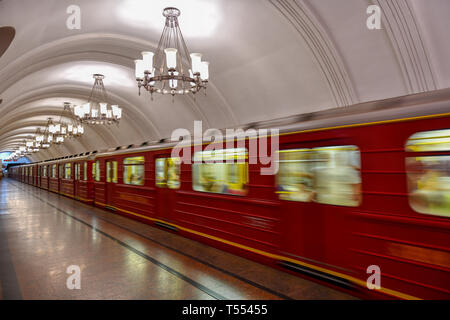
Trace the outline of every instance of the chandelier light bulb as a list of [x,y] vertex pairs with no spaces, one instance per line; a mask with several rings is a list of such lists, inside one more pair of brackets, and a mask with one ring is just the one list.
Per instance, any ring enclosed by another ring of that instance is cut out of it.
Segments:
[[102,116],[106,116],[107,114],[107,103],[103,102],[101,102],[99,103],[100,107],[100,113]]
[[176,69],[177,61],[177,52],[178,50],[174,48],[165,48],[164,51],[166,55],[166,64],[168,69],[170,70],[170,69],[174,70]]
[[202,61],[200,67],[200,76],[201,80],[206,81],[209,79],[209,62],[205,61]]
[[145,51],[140,54],[142,54],[143,66],[144,71],[148,71],[148,72],[152,73],[153,69],[153,61],[154,53],[149,51]]
[[111,106],[112,110],[112,115],[115,117],[117,117],[118,113],[118,109],[119,109],[118,105],[113,105]]
[[142,79],[144,76],[145,67],[144,66],[144,60],[135,60],[135,75],[136,79]]
[[190,53],[192,67],[192,71],[194,74],[202,72],[201,71],[201,62],[202,54],[200,53],[192,53],[191,55]]

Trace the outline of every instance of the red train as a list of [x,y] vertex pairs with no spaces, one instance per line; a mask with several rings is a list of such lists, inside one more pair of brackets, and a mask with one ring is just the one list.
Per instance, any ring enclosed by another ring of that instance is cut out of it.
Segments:
[[[245,145],[221,150],[218,141],[215,152],[205,145],[200,149],[190,146],[194,164],[180,163],[180,159],[170,157],[174,143],[162,143],[75,156],[11,168],[11,176],[20,181],[93,204],[208,244],[350,292],[364,298],[450,299],[450,91],[446,90],[369,103],[253,125],[257,127],[280,127],[278,159],[279,169],[277,175],[260,175],[261,164],[250,163],[248,153],[252,139],[245,139]],[[379,267],[381,278],[380,288],[367,289],[368,269]]]

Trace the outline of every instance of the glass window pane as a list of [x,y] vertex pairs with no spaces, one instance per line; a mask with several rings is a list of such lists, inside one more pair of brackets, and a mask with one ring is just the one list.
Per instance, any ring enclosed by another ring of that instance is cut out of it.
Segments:
[[108,160],[108,162],[106,162],[106,180],[107,182],[111,182],[111,164]]
[[420,132],[413,135],[409,138],[406,144],[406,151],[417,152],[443,151],[450,151],[450,129],[446,129],[444,130],[439,130],[424,132]]
[[86,160],[84,163],[84,181],[87,181],[87,176],[88,166]]
[[311,149],[293,149],[291,150],[287,150],[279,151],[279,168],[277,176],[277,191],[280,199],[285,200],[307,202],[312,201],[314,197],[313,178],[311,171]]
[[180,186],[180,158],[176,157],[174,158],[167,158],[166,163],[167,161],[167,184],[168,188],[173,189],[178,189]]
[[166,162],[165,158],[157,158],[155,162],[155,167],[156,185],[159,187],[165,187],[166,185]]
[[113,172],[112,181],[113,183],[117,183],[118,181],[118,162],[116,161],[111,162],[113,163]]
[[235,149],[228,149],[205,151],[196,152],[194,155],[193,173],[193,188],[195,191],[240,195],[245,195],[247,191],[248,177],[248,165],[246,160],[248,159],[247,150],[244,148],[237,148]]
[[[450,155],[435,155],[431,156],[409,157],[406,160],[406,165],[409,196],[409,202],[412,208],[419,213],[450,217]],[[435,152],[442,151],[450,151],[450,130],[437,130],[435,131],[423,132],[415,134],[407,141],[406,147],[407,151],[418,152],[424,152],[431,151]]]
[[95,169],[94,173],[95,181],[99,182],[100,180],[100,162],[98,161],[96,161],[95,164],[94,170]]
[[71,179],[71,165],[72,164],[68,163],[64,165],[64,178],[67,179]]
[[316,194],[315,201],[325,204],[348,206],[359,206],[361,199],[360,155],[359,149],[355,146],[335,146],[331,147],[316,148],[312,149],[311,159],[312,171],[314,178],[314,187]]
[[124,167],[124,171],[123,176],[125,184],[138,185],[144,185],[145,177],[145,160],[144,156],[125,158],[123,163]]

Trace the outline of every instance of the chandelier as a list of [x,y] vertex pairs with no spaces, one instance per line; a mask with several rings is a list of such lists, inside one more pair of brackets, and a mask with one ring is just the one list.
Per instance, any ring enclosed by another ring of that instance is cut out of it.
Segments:
[[[66,138],[80,137],[84,132],[84,127],[71,110],[71,104],[68,102],[64,102],[63,111],[60,118],[61,128],[61,134]],[[65,120],[63,122],[63,116]]]
[[209,77],[209,62],[201,61],[202,54],[198,53],[194,53],[190,54],[187,48],[178,23],[178,18],[180,15],[180,10],[173,7],[168,7],[163,10],[163,15],[166,19],[164,28],[155,53],[150,51],[146,51],[142,52],[142,59],[135,61],[135,74],[140,94],[141,87],[144,87],[151,95],[153,100],[153,93],[168,94],[174,95],[179,94],[198,93],[202,88],[206,89],[207,84]]
[[106,90],[103,83],[104,75],[100,74],[94,74],[93,77],[95,80],[88,102],[82,105],[74,106],[74,114],[80,122],[93,125],[96,124],[105,124],[118,123],[122,116],[122,109],[117,105],[111,105],[107,103],[107,97]]
[[[40,148],[43,149],[47,149],[50,147],[51,143],[51,140],[49,143],[48,132],[49,131],[44,131],[44,133],[42,133],[40,128],[37,128],[35,136],[35,145]],[[52,140],[52,139],[53,138],[49,139]]]
[[40,149],[40,144],[35,142],[35,140],[31,136],[26,140],[24,142],[27,154],[34,153],[35,153],[39,151]]
[[47,126],[45,131],[47,132],[47,142],[51,144],[53,143],[58,144],[58,145],[63,143],[66,134],[66,130],[65,126],[60,123],[54,123],[52,118],[48,118],[48,121]]

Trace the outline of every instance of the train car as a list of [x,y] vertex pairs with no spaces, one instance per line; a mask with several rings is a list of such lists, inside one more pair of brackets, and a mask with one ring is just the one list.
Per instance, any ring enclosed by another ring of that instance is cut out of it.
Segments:
[[[281,133],[264,138],[266,146],[278,141],[268,163],[255,160],[256,138],[242,138],[240,143],[229,137],[225,146],[219,138],[210,144],[194,143],[174,153],[175,143],[163,143],[96,154],[92,167],[95,205],[166,229],[208,244],[353,293],[365,298],[450,299],[450,133],[449,92],[437,92],[363,104],[341,109],[323,111],[294,119],[254,124],[256,130],[277,126]],[[373,271],[381,273],[381,287],[369,290],[367,280]],[[262,169],[276,164],[277,169],[274,175],[262,175]],[[193,163],[184,163],[181,159],[192,159]]]
[[155,192],[154,181],[151,175],[152,169],[150,159],[144,155],[149,152],[142,150],[141,152],[134,150],[132,154],[126,151],[122,152],[105,153],[96,157],[93,164],[94,180],[94,202],[96,206],[117,210],[124,212],[132,212],[141,215],[147,215],[153,210],[154,206]]

